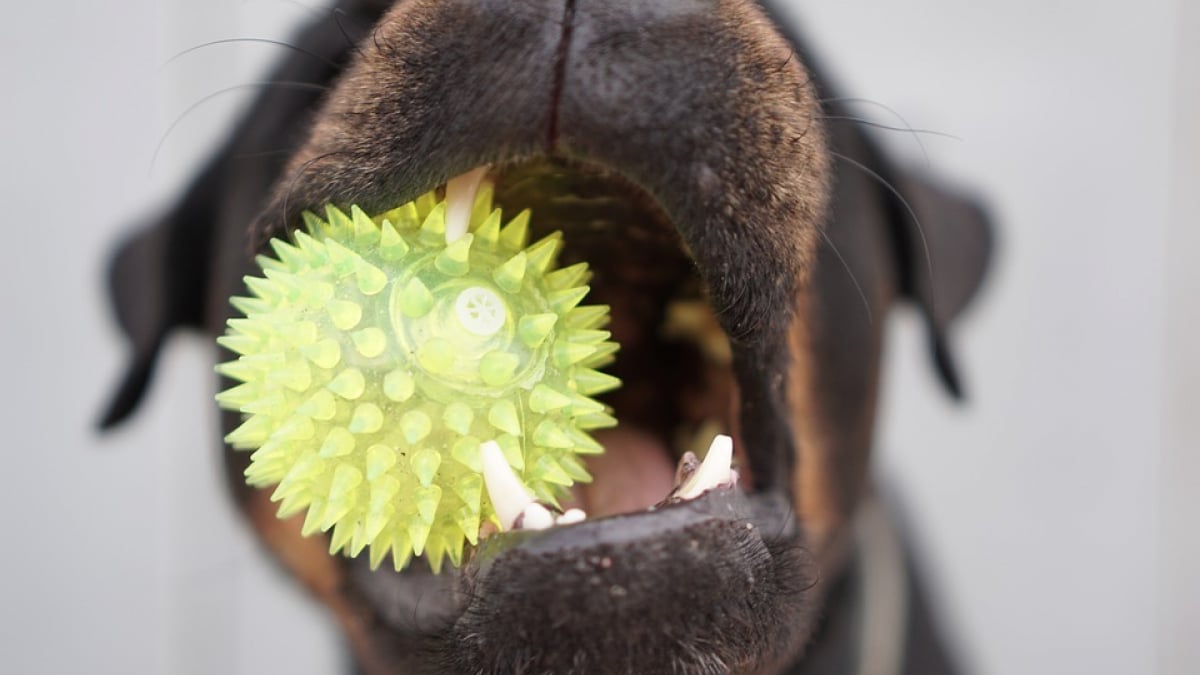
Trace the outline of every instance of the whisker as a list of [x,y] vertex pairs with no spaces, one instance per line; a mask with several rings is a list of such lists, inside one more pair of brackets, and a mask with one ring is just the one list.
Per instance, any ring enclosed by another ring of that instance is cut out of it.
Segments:
[[223,88],[204,97],[187,108],[169,126],[156,146],[149,165],[148,173],[153,173],[159,156],[164,145],[172,133],[189,114],[207,102],[223,94],[249,88],[265,88],[270,87],[303,91],[324,92],[329,90],[328,86],[304,82],[282,81],[266,81],[262,82],[246,83]]
[[[278,225],[267,217],[268,212],[264,211],[253,223],[247,237],[248,253],[252,258],[274,235]],[[331,156],[346,153],[343,151],[331,151],[312,158],[303,163],[292,175],[280,209],[280,216],[283,221],[281,234],[286,236],[288,229],[287,216],[290,200],[298,182],[313,164]]]
[[[834,98],[821,99],[821,103],[833,102],[848,103],[852,104],[857,103],[872,105],[889,113],[898,120],[903,127],[911,131],[915,131],[906,118],[895,109],[885,104],[875,100],[858,97],[832,97]],[[927,150],[920,137],[914,133],[914,138],[920,147],[925,159],[926,167],[931,170],[932,166]],[[952,136],[951,137],[961,141],[963,139]]]
[[916,226],[921,242],[926,261],[927,271],[932,288],[933,285],[933,272],[931,255],[927,239],[922,225],[914,210],[904,196],[882,176],[865,165],[851,158],[830,150],[831,155],[859,169],[874,179],[898,199],[907,211]]
[[381,21],[376,23],[373,29],[371,29],[371,38],[377,52],[384,53],[384,50],[379,41],[379,31],[383,28],[384,22]]
[[315,16],[332,16],[348,46],[356,51],[360,51],[357,41],[350,36],[342,22],[343,17],[354,24],[363,34],[369,29],[341,8],[331,8],[315,7],[296,0],[278,0],[298,7]]
[[818,100],[822,103],[860,103],[872,105],[884,110],[892,115],[906,126],[911,126],[903,116],[894,108],[876,100],[859,97],[831,97]]
[[867,297],[857,278],[852,269],[832,240],[822,227],[821,232],[822,237],[829,246],[836,256],[849,276],[862,302],[867,316],[868,324],[873,326],[873,314]]
[[348,46],[356,52],[361,57],[362,53],[359,41],[352,39],[346,30],[345,26],[342,22],[342,18],[352,19],[345,11],[340,8],[336,8],[331,13],[337,26],[343,37],[347,42]]
[[174,55],[164,62],[163,67],[168,66],[180,58],[201,49],[218,45],[244,43],[255,43],[266,44],[283,47],[299,52],[321,61],[334,68],[339,68],[338,64],[314,52],[290,43],[266,38],[241,37],[220,39],[200,44],[184,50]]
[[947,138],[962,141],[960,137],[948,133],[925,129],[915,129],[909,126],[903,127],[893,126],[875,122],[863,118],[847,115],[840,116],[836,115],[821,116],[825,120],[843,120],[852,121],[870,127],[887,130],[910,133],[913,137],[921,151],[927,168],[931,169],[932,165],[927,149],[918,134],[923,134]]
[[[282,203],[282,211],[281,215],[285,220],[283,225],[285,233],[288,225],[287,220],[289,209],[289,203],[295,188],[299,181],[312,166],[314,164],[324,159],[341,154],[346,154],[346,151],[335,150],[315,156],[302,164],[295,172],[290,182]],[[260,233],[260,237],[265,240],[266,236],[270,235],[270,232]]]
[[892,126],[853,116],[822,115],[818,118],[826,120],[841,120],[852,121],[876,128],[894,131],[935,136],[963,142],[963,138],[950,133],[927,129],[916,129],[909,127]]

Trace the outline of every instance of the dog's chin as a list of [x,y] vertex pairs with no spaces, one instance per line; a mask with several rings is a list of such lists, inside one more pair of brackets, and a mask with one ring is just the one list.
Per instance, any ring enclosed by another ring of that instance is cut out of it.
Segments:
[[[791,501],[781,492],[752,490],[754,470],[738,432],[739,396],[729,342],[715,317],[697,269],[673,225],[639,186],[613,173],[571,161],[544,157],[494,166],[488,173],[497,205],[510,214],[527,207],[533,211],[533,237],[564,231],[563,265],[586,260],[594,271],[589,301],[611,306],[611,330],[623,349],[609,369],[624,380],[623,387],[605,397],[621,426],[595,434],[606,452],[587,457],[591,483],[577,484],[562,508],[585,511],[586,521],[490,533],[468,550],[462,570],[446,567],[434,576],[419,559],[403,573],[352,561],[349,578],[383,623],[378,630],[405,637],[391,643],[441,672],[494,673],[701,673],[756,672],[791,653],[809,630],[815,573],[807,552],[800,546]],[[732,436],[734,466],[702,486],[691,479],[703,472],[698,460],[719,433]],[[394,663],[407,660],[399,654],[384,659]]]

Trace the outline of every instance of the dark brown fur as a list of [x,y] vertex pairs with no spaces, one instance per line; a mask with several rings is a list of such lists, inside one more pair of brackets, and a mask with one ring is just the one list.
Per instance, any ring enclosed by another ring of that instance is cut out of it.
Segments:
[[[978,285],[989,246],[984,216],[967,202],[892,165],[857,124],[836,104],[810,59],[759,4],[744,0],[405,0],[385,11],[387,3],[344,0],[340,9],[367,29],[352,46],[335,19],[319,22],[300,37],[301,46],[346,66],[343,73],[299,54],[281,68],[277,79],[336,84],[322,102],[306,91],[268,91],[175,210],[120,251],[112,273],[120,318],[136,349],[130,373],[105,420],[113,424],[132,411],[150,374],[157,349],[170,330],[185,325],[219,335],[242,275],[251,271],[246,225],[254,247],[295,225],[300,212],[328,202],[379,209],[402,202],[480,164],[510,164],[544,157],[560,166],[587,165],[636,185],[677,229],[733,350],[729,377],[736,385],[738,450],[752,477],[752,492],[734,503],[716,495],[687,507],[593,522],[571,536],[515,538],[484,549],[457,579],[367,571],[362,563],[329,558],[320,542],[301,538],[297,522],[275,520],[272,505],[240,481],[247,457],[227,451],[230,487],[264,543],[338,618],[363,669],[372,673],[659,673],[845,672],[854,658],[851,603],[854,553],[847,528],[868,488],[867,471],[877,393],[883,314],[901,296],[916,300],[927,318],[937,366],[954,393],[960,388],[946,345],[947,326]],[[949,668],[921,605],[911,618],[906,672],[935,675]],[[616,244],[597,269],[615,277],[632,268]],[[255,152],[295,149],[285,164]],[[420,603],[430,589],[443,589],[451,600]],[[646,311],[661,312],[661,297]]]

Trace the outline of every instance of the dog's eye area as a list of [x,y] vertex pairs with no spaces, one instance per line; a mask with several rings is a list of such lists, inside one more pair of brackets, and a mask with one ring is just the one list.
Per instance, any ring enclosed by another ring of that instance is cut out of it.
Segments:
[[[622,349],[607,370],[622,379],[623,387],[602,397],[619,421],[617,428],[594,433],[606,452],[586,457],[593,482],[574,486],[570,499],[562,504],[568,517],[544,514],[540,505],[523,514],[517,527],[537,528],[578,521],[583,511],[590,519],[648,509],[665,502],[696,497],[706,489],[735,482],[738,474],[730,470],[728,434],[733,434],[737,395],[728,340],[717,321],[698,272],[675,227],[646,191],[619,175],[588,165],[559,158],[544,157],[490,167],[483,179],[493,184],[495,204],[509,214],[530,208],[533,239],[562,230],[565,244],[559,259],[561,267],[585,261],[593,271],[587,303],[611,306],[611,332]],[[457,180],[447,192],[453,205]],[[493,500],[508,500],[507,496],[492,494]]]

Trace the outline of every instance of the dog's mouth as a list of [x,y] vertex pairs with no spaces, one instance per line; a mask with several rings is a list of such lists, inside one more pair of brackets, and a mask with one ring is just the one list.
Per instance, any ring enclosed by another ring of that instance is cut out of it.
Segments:
[[[651,513],[698,498],[716,488],[728,493],[744,491],[753,475],[738,433],[739,396],[730,341],[719,321],[702,277],[676,227],[646,190],[617,173],[592,164],[552,155],[483,166],[449,182],[470,185],[457,193],[443,185],[436,193],[450,201],[472,201],[481,187],[492,192],[494,205],[509,214],[528,209],[534,214],[529,226],[532,241],[562,231],[564,244],[557,258],[560,268],[586,262],[592,272],[586,303],[610,308],[608,331],[621,350],[604,367],[623,381],[621,387],[599,397],[620,425],[591,433],[604,452],[582,456],[592,480],[574,484],[567,498],[554,505],[505,491],[506,475],[488,481],[489,494],[503,523],[499,529],[487,522],[479,534],[495,548],[509,548],[499,542],[509,532],[540,531],[619,516]],[[468,548],[468,563],[477,549]]]
[[[742,445],[739,387],[731,343],[717,316],[711,295],[676,225],[642,187],[616,173],[575,160],[544,156],[488,166],[483,181],[493,187],[495,204],[509,214],[530,208],[532,237],[563,231],[562,266],[587,261],[593,272],[587,301],[611,307],[610,331],[622,349],[606,369],[621,378],[623,386],[601,397],[620,425],[593,433],[605,451],[585,458],[592,481],[576,484],[560,506],[534,501],[502,459],[490,466],[484,448],[484,470],[489,495],[504,526],[498,531],[487,523],[477,547],[468,547],[462,571],[445,566],[439,577],[411,568],[401,574],[355,562],[352,576],[366,591],[365,598],[398,632],[437,626],[435,633],[451,635],[456,648],[474,645],[476,658],[512,653],[523,645],[561,644],[578,651],[583,643],[602,649],[626,630],[606,631],[606,626],[635,625],[656,618],[670,629],[663,639],[697,649],[735,631],[747,642],[725,650],[719,661],[746,661],[765,644],[779,651],[788,644],[778,636],[798,626],[760,621],[785,614],[788,603],[809,584],[807,556],[797,546],[793,509],[784,489],[753,489],[754,466]],[[647,640],[645,654],[638,647],[622,647],[622,658],[630,661],[613,672],[641,672],[663,653],[658,640]],[[781,434],[789,433],[786,419],[771,418]],[[486,666],[504,670],[502,659]]]
[[560,515],[541,505],[500,508],[506,497],[490,494],[507,529],[482,539],[461,568],[432,578],[415,563],[402,573],[371,571],[367,561],[353,561],[350,580],[383,623],[367,648],[383,664],[440,662],[442,672],[738,672],[765,667],[794,652],[806,635],[814,605],[805,594],[812,580],[792,501],[795,448],[788,388],[792,375],[789,341],[801,279],[814,250],[826,196],[827,161],[812,87],[790,48],[754,3],[662,2],[635,3],[416,2],[396,4],[329,98],[310,137],[291,160],[255,229],[260,238],[297,224],[301,210],[331,203],[379,212],[485,166],[497,205],[510,214],[529,208],[535,237],[562,230],[561,266],[586,261],[593,271],[589,303],[611,306],[611,332],[622,349],[609,369],[624,385],[604,397],[620,425],[595,436],[605,449],[586,466],[594,480],[576,487]]

